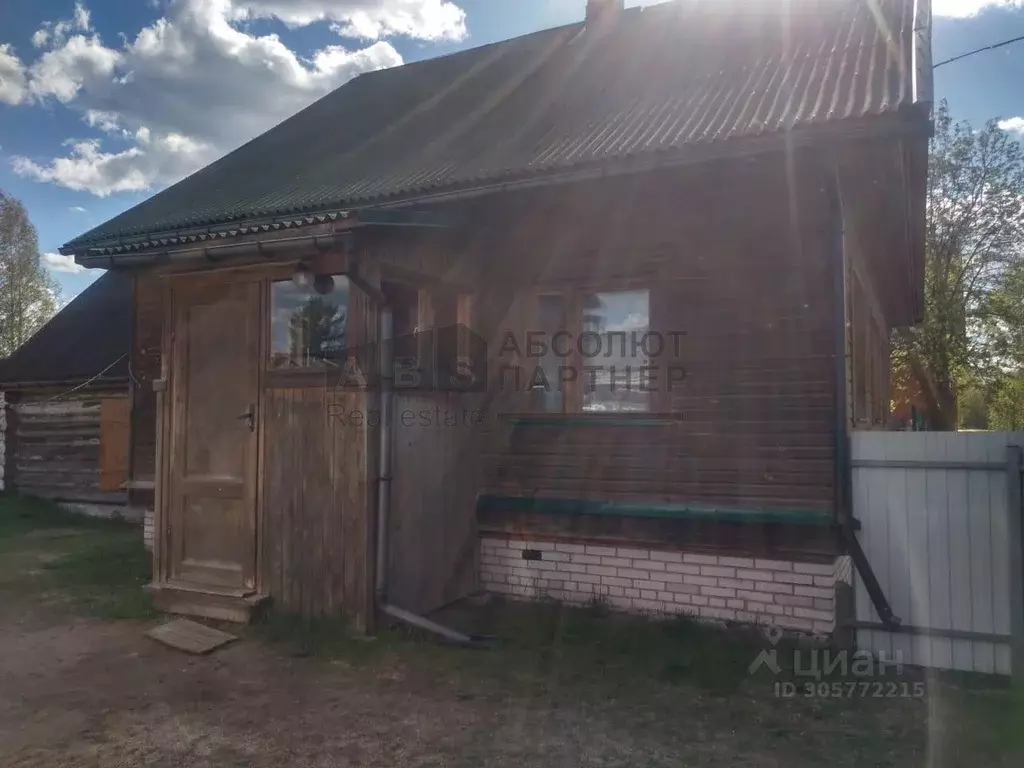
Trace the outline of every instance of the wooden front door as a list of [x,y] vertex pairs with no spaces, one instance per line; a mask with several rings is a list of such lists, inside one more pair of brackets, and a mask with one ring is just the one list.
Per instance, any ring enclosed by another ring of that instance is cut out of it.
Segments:
[[257,447],[257,417],[260,361],[259,324],[260,283],[256,282],[222,282],[197,286],[182,286],[172,291],[171,392],[170,460],[168,465],[167,570],[169,581],[212,589],[245,592],[255,588],[255,542]]

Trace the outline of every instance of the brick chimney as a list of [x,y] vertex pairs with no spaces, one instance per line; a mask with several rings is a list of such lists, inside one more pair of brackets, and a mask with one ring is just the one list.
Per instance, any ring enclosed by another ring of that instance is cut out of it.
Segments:
[[586,9],[586,23],[587,27],[593,27],[604,26],[613,22],[623,10],[624,4],[624,0],[587,0]]

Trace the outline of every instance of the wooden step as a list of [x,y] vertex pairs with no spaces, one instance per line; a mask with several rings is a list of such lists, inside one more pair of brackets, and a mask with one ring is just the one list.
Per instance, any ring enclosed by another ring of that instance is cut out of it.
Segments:
[[253,593],[222,591],[170,582],[166,583],[150,583],[146,588],[152,596],[156,608],[161,611],[174,614],[247,624],[258,618],[261,610],[269,600],[269,596]]

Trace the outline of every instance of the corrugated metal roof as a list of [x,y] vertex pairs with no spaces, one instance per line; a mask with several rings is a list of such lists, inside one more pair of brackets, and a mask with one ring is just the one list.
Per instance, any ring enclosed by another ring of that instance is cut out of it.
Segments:
[[128,356],[132,323],[132,278],[126,274],[110,271],[104,274],[67,305],[9,357],[0,359],[0,390],[30,383],[78,383],[103,373],[98,381],[124,380],[128,379]]
[[198,231],[224,234],[273,220],[301,223],[302,216],[425,196],[507,180],[551,175],[645,158],[670,161],[700,146],[840,121],[898,112],[913,106],[914,1],[910,0],[680,0],[626,11],[607,30],[587,29],[579,23],[439,58],[360,76],[246,145],[70,243],[66,250],[133,250]]

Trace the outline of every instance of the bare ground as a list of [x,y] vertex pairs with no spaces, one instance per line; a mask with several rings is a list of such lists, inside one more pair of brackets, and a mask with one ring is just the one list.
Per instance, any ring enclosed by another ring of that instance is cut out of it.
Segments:
[[[676,676],[667,666],[608,664],[608,656],[590,656],[577,645],[549,641],[540,652],[531,643],[513,642],[495,652],[439,648],[426,640],[388,634],[373,642],[341,641],[330,647],[270,638],[259,629],[246,632],[242,640],[207,657],[192,657],[163,647],[141,635],[153,621],[105,621],[83,615],[75,594],[54,589],[39,576],[60,553],[30,536],[17,546],[0,547],[0,766],[653,766],[698,765],[705,766],[1021,765],[1021,755],[1000,730],[989,738],[978,732],[990,718],[1006,717],[1001,698],[993,708],[976,710],[971,698],[990,694],[929,679],[926,699],[779,700],[768,683],[747,681],[724,692],[693,681],[700,665],[714,662],[696,657],[690,670]],[[567,625],[557,618],[552,625],[555,636]]]

